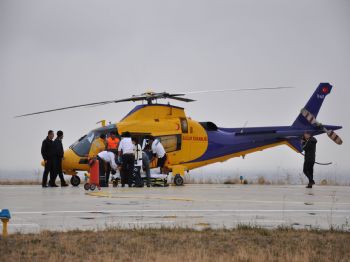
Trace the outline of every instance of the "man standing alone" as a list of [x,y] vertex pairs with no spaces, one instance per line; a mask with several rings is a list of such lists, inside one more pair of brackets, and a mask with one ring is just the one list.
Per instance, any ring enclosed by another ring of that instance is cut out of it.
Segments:
[[61,186],[64,187],[69,185],[65,182],[62,170],[62,162],[64,155],[64,151],[62,143],[63,135],[63,133],[60,129],[57,133],[56,139],[54,141],[55,150],[54,159],[54,165],[55,171],[53,183],[54,185],[58,174],[59,177],[61,182]]
[[49,181],[50,186],[52,185],[54,174],[54,156],[55,148],[53,143],[54,133],[52,130],[48,130],[48,135],[45,140],[43,140],[41,149],[41,153],[44,160],[45,165],[44,170],[42,181],[42,186],[43,188],[48,187],[47,184],[48,175],[50,172],[50,183]]
[[312,188],[312,187],[315,183],[313,179],[313,169],[315,162],[316,145],[317,141],[310,133],[306,132],[305,132],[303,137],[302,140],[302,145],[303,149],[305,152],[304,162],[303,171],[307,178],[308,178],[309,182],[306,188]]

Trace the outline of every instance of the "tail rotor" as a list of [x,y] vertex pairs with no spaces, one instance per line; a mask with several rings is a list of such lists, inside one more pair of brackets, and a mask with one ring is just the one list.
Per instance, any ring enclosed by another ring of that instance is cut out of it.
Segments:
[[344,142],[342,140],[337,133],[332,130],[328,130],[322,123],[318,122],[314,115],[307,110],[308,109],[303,108],[301,111],[301,115],[313,126],[324,131],[332,141],[339,145],[340,145]]

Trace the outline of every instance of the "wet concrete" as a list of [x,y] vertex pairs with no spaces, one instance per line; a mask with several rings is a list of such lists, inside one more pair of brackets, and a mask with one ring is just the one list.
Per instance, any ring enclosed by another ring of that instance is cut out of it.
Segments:
[[9,224],[9,232],[39,232],[43,230],[56,230],[63,231],[75,229],[100,229],[118,227],[124,228],[147,227],[189,227],[197,229],[212,228],[231,228],[241,224],[271,228],[282,226],[297,228],[310,228],[350,230],[350,187],[334,186],[317,186],[312,189],[307,189],[302,186],[224,185],[186,185],[182,187],[171,186],[166,188],[106,188],[99,191],[85,191],[82,186],[76,188],[72,187],[64,188],[42,188],[38,186],[0,186],[0,208],[8,208],[12,214],[12,218]]

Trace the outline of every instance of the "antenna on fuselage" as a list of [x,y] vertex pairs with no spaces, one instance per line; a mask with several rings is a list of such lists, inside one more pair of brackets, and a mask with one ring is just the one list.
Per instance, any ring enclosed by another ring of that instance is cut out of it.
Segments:
[[246,128],[246,127],[248,123],[248,121],[246,121],[243,126],[240,132],[241,133],[243,133],[243,129]]

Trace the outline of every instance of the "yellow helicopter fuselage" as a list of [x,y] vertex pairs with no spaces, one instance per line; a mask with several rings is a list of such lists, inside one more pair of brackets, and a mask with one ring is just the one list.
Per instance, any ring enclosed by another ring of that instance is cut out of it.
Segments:
[[[183,174],[184,171],[208,164],[206,163],[187,163],[203,155],[208,146],[208,140],[207,133],[202,125],[186,116],[183,108],[169,105],[162,105],[157,104],[153,105],[139,105],[118,123],[96,129],[96,134],[105,133],[109,136],[109,131],[116,130],[119,135],[127,131],[133,135],[142,138],[148,135],[152,135],[160,139],[167,153],[168,158],[167,165],[170,170],[179,169],[179,173]],[[87,163],[86,149],[85,154],[80,154],[74,150],[80,142],[78,141],[66,150],[62,166],[63,169],[66,174],[74,174],[78,171],[88,171],[89,167]],[[90,143],[97,136],[91,138]]]

